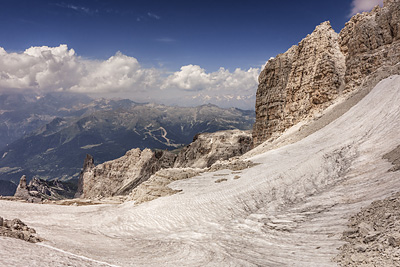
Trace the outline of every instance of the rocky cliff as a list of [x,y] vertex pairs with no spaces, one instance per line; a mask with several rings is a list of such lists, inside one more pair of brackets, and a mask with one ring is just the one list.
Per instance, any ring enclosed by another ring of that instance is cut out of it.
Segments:
[[84,160],[83,168],[80,174],[78,181],[78,186],[76,194],[75,193],[75,198],[80,198],[83,193],[84,181],[83,177],[84,173],[91,171],[95,166],[94,162],[94,158],[91,155],[87,154]]
[[26,200],[30,202],[39,202],[45,200],[58,200],[68,198],[72,198],[76,190],[76,186],[72,183],[62,182],[58,180],[47,181],[40,179],[36,177],[32,179],[28,184],[27,179],[25,175],[23,175],[20,180],[19,184],[14,195],[15,197]]
[[234,130],[228,131],[221,131],[214,133],[203,133],[195,136],[193,142],[184,148],[178,155],[174,165],[175,168],[191,167],[194,168],[205,168],[209,167],[218,160],[226,160],[232,157],[241,155],[250,150],[252,141],[251,134],[249,131]]
[[369,13],[365,12],[361,14],[357,14],[350,19],[340,33],[339,44],[342,52],[345,57],[346,67],[345,78],[346,90],[354,90],[364,83],[369,76],[378,70],[384,68],[388,76],[395,73],[390,73],[390,67],[395,65],[400,62],[400,0],[385,0],[383,8],[377,6]]
[[[251,133],[247,131],[235,130],[230,130],[213,133],[202,133],[195,136],[193,142],[181,150],[178,155],[165,151],[158,151],[154,152],[149,149],[142,150],[134,149],[127,152],[126,155],[118,159],[94,166],[92,157],[87,156],[84,163],[84,169],[80,177],[79,183],[79,187],[76,197],[87,198],[99,198],[120,195],[128,195],[134,190],[130,197],[139,203],[163,195],[171,194],[173,191],[165,186],[172,181],[187,178],[204,171],[214,163],[221,160],[226,160],[232,157],[239,156],[243,154],[249,150],[252,142]],[[140,185],[142,185],[139,189],[135,190]],[[150,177],[152,178],[147,182]]]
[[324,109],[331,104],[334,99],[343,94],[354,91],[369,83],[376,83],[383,78],[400,72],[400,67],[395,65],[400,62],[400,34],[399,30],[400,16],[399,0],[384,1],[384,8],[377,7],[369,13],[358,14],[351,18],[339,35],[332,29],[329,22],[325,22],[320,25],[297,45],[292,47],[286,52],[279,55],[274,59],[269,60],[259,77],[259,85],[256,98],[256,122],[253,129],[253,144],[256,146],[273,136],[278,135],[298,122]]
[[137,148],[128,151],[125,155],[120,158],[100,164],[94,167],[88,168],[82,174],[79,182],[82,186],[82,198],[108,197],[116,195],[126,195],[139,184],[145,181],[153,174],[160,169],[165,168],[172,167],[176,156],[175,154],[165,151],[160,151],[154,152],[149,149],[144,149],[143,151]]

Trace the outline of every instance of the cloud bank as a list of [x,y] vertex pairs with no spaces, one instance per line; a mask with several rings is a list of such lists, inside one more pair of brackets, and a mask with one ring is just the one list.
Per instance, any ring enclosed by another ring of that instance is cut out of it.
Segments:
[[383,0],[353,0],[352,5],[352,7],[351,16],[361,12],[368,11],[372,10],[375,6],[379,5],[382,6],[383,4]]
[[257,79],[261,68],[251,68],[247,70],[237,69],[231,73],[228,69],[221,68],[215,72],[206,73],[206,70],[197,65],[182,66],[180,70],[171,74],[162,69],[150,68],[143,68],[137,59],[118,52],[107,60],[101,61],[85,59],[77,55],[73,49],[69,49],[66,44],[58,47],[32,47],[21,53],[9,53],[0,47],[0,93],[11,90],[16,91],[30,90],[42,93],[57,91],[65,91],[85,93],[95,97],[117,97],[130,98],[136,101],[155,102],[173,105],[190,106],[211,103],[226,107],[237,107],[245,109],[254,109],[255,94],[258,83]]

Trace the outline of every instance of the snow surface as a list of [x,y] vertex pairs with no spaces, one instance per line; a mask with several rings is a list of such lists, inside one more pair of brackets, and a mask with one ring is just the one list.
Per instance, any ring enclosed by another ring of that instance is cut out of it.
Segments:
[[[0,201],[0,215],[8,219],[19,218],[37,231],[46,241],[41,244],[32,244],[8,238],[0,238],[0,266],[11,266],[127,266],[336,266],[331,260],[338,252],[337,248],[344,243],[339,239],[349,216],[374,200],[381,199],[397,191],[400,186],[400,172],[388,172],[392,165],[381,157],[400,144],[400,76],[392,76],[378,84],[367,96],[345,114],[322,129],[295,143],[249,158],[260,165],[238,172],[225,170],[214,173],[204,173],[200,176],[170,184],[171,188],[184,190],[180,193],[136,206],[131,201],[120,205],[72,206],[40,205],[16,202]],[[227,178],[226,182],[214,183],[220,178]]]

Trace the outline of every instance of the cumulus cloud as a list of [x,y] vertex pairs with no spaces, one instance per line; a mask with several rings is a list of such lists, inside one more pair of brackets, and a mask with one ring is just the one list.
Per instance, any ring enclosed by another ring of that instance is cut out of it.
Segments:
[[60,45],[59,47],[51,48],[46,46],[40,47],[32,47],[21,53],[7,53],[2,47],[0,50],[0,88],[31,89],[36,89],[42,91],[47,91],[58,90],[71,87],[76,84],[76,82],[85,71],[84,65],[79,62],[79,58],[75,55],[75,51],[71,48],[70,51],[66,45]]
[[84,59],[77,55],[73,49],[69,49],[66,44],[58,47],[32,47],[21,53],[9,53],[0,47],[0,92],[11,89],[16,90],[23,90],[30,89],[38,92],[67,91],[85,93],[93,96],[122,97],[130,98],[137,101],[156,102],[180,105],[196,105],[206,103],[211,103],[223,106],[234,106],[242,108],[253,108],[258,77],[260,68],[252,68],[248,70],[237,69],[231,73],[228,69],[221,68],[217,71],[209,73],[198,65],[190,65],[184,66],[178,71],[171,74],[164,69],[148,68],[142,67],[136,58],[128,56],[118,52],[107,60],[101,61]]
[[222,106],[230,106],[226,103],[241,108],[254,108],[255,97],[255,93],[258,83],[258,76],[260,72],[260,68],[251,68],[248,70],[236,69],[233,73],[221,67],[217,72],[208,73],[198,65],[188,65],[181,67],[181,70],[172,74],[165,79],[161,87],[162,90],[176,91],[180,91],[185,98],[186,104],[203,103],[213,103]]
[[379,5],[382,6],[383,4],[383,0],[353,0],[352,5],[352,7],[351,16],[361,12],[368,11],[372,10],[375,6]]

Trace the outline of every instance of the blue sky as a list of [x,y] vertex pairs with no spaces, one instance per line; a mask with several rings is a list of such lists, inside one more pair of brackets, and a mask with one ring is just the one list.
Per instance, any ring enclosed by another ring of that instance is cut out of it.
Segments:
[[[296,44],[322,22],[327,20],[331,21],[332,26],[338,33],[352,13],[370,8],[374,4],[383,2],[378,0],[350,0],[260,1],[256,0],[236,1],[166,1],[137,0],[132,1],[108,0],[59,1],[29,0],[0,0],[0,47],[4,49],[3,55],[16,57],[31,47],[43,47],[35,52],[28,52],[29,56],[43,59],[49,64],[48,57],[43,56],[46,50],[59,57],[51,59],[53,63],[61,60],[69,60],[68,70],[79,67],[86,77],[80,78],[78,73],[74,73],[80,81],[78,88],[72,78],[68,77],[68,81],[57,81],[64,78],[51,76],[46,82],[41,82],[50,69],[43,69],[37,73],[35,79],[24,85],[22,79],[17,85],[0,83],[0,90],[5,87],[22,89],[26,87],[41,90],[71,90],[87,86],[88,90],[80,90],[93,95],[128,97],[141,101],[155,101],[170,104],[175,101],[165,99],[170,95],[180,93],[169,86],[158,85],[164,89],[160,94],[149,89],[159,83],[147,79],[152,76],[160,80],[168,78],[177,87],[181,87],[183,94],[198,100],[188,101],[187,105],[200,104],[217,96],[213,87],[219,88],[221,100],[214,103],[226,106],[251,107],[252,99],[239,104],[246,97],[236,93],[244,83],[252,83],[250,88],[245,88],[247,94],[256,93],[256,72],[269,58],[286,51],[290,46]],[[106,80],[104,71],[100,73],[100,65],[105,66],[108,61],[111,75],[118,76],[117,71],[132,68],[118,79],[108,83],[109,89],[96,90],[87,77],[91,76],[98,79],[99,75]],[[25,58],[22,66],[44,68],[41,61]],[[222,98],[228,94],[227,86],[235,87],[230,99],[235,98],[234,104],[224,104]],[[132,76],[136,79],[146,79],[145,84],[131,81],[125,83],[121,79]],[[77,60],[84,61],[84,66],[72,64]],[[7,66],[7,59],[0,66],[0,71]],[[214,93],[201,95],[206,88]],[[59,72],[67,70],[58,64]],[[11,80],[11,70],[6,70]],[[237,87],[233,86],[234,80],[238,83]],[[55,47],[59,47],[58,52],[54,52]],[[97,74],[93,74],[93,69],[97,69]],[[49,86],[51,82],[58,86]],[[80,82],[84,78],[87,82]],[[116,88],[111,88],[116,83]]]

